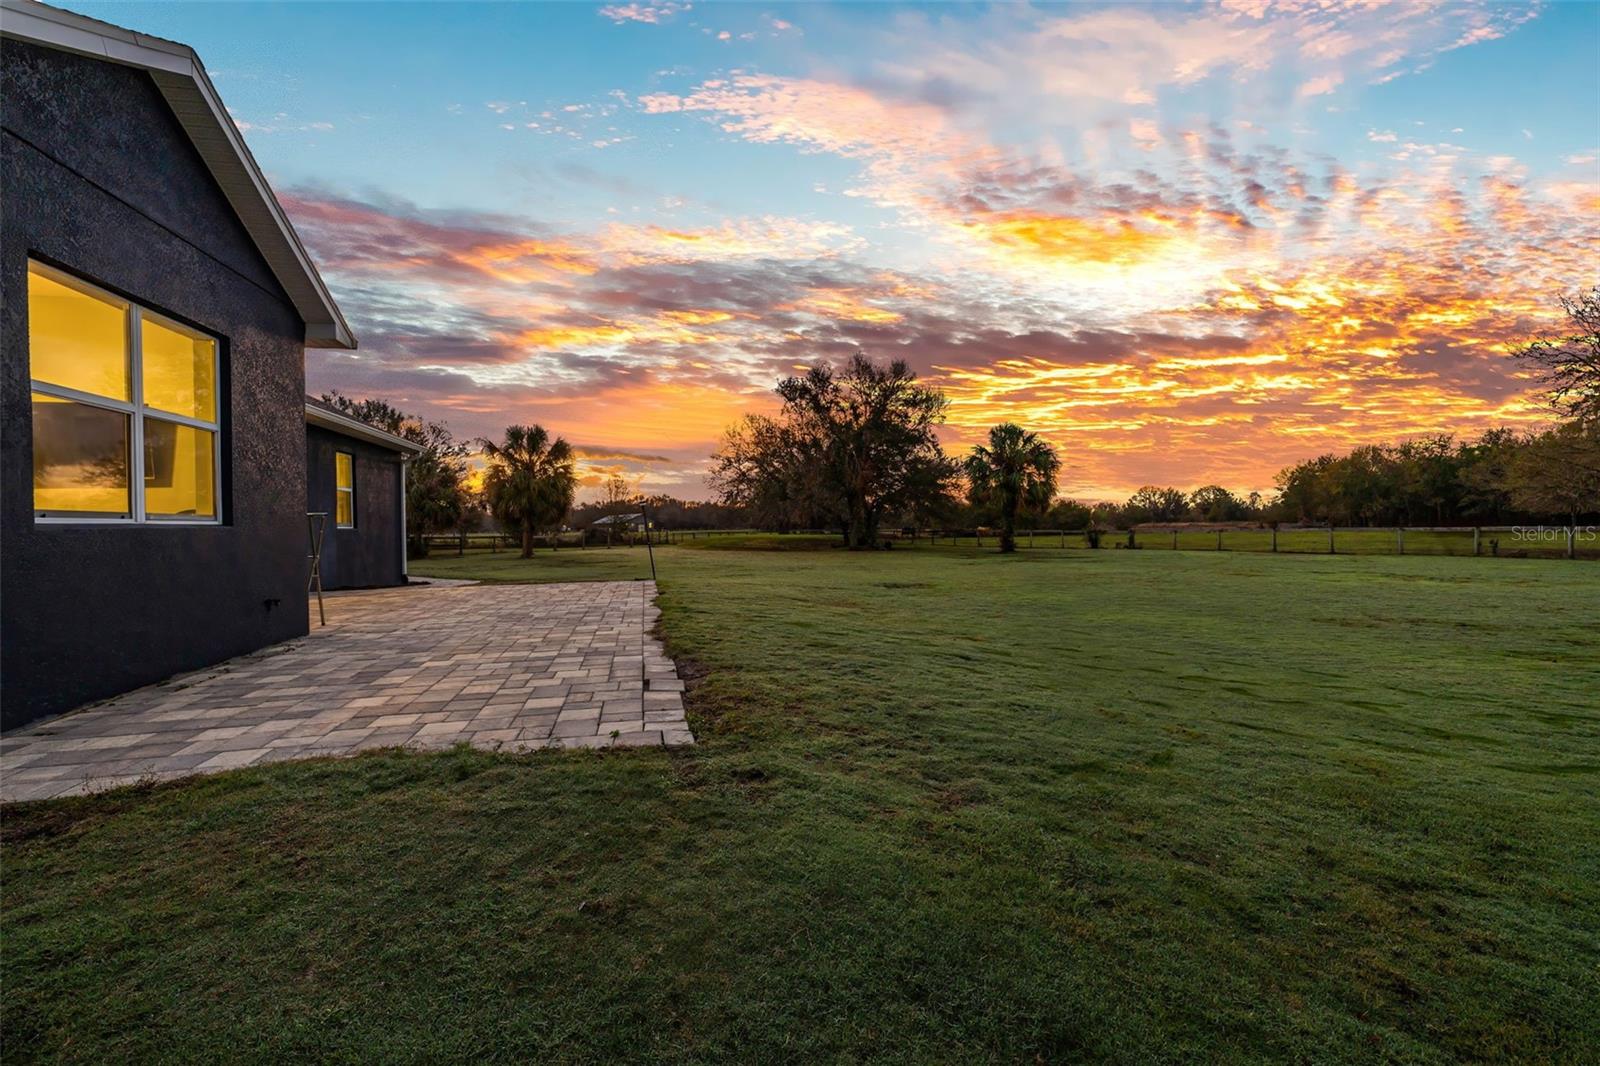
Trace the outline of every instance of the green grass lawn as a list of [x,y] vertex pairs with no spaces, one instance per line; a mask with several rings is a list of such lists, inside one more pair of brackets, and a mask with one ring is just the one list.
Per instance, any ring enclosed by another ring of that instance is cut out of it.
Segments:
[[[350,1061],[1118,1061],[1591,1061],[1600,1038],[1600,566],[1560,561],[1038,550],[1007,558],[965,549],[775,551],[769,538],[657,550],[665,640],[693,674],[694,749],[501,756],[467,751],[272,765],[174,785],[10,808],[4,813],[4,1035],[7,1061],[322,1057]],[[644,576],[642,549],[436,558],[414,569],[507,581]]]

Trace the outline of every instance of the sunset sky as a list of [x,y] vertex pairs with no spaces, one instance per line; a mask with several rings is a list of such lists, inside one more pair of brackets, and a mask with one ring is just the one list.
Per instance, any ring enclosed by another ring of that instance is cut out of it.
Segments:
[[590,481],[619,468],[643,489],[703,498],[705,457],[740,413],[771,408],[774,379],[818,358],[902,356],[952,398],[946,444],[960,448],[1001,419],[1042,431],[1063,454],[1062,493],[1085,499],[1122,498],[1143,483],[1270,490],[1277,469],[1313,454],[1422,433],[1530,424],[1543,417],[1503,353],[1509,341],[1555,326],[1555,295],[1600,281],[1600,4],[1354,4],[1239,0],[1218,5],[933,6],[697,3],[434,5],[72,4],[73,10],[195,46],[361,341],[358,352],[308,351],[308,388],[380,397],[447,422],[459,437],[492,434],[510,421],[537,421],[579,446]]

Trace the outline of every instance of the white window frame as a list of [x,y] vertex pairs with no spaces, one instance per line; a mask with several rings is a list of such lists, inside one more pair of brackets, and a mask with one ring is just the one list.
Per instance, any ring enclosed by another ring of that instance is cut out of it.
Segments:
[[[178,322],[66,272],[29,257],[27,269],[84,294],[124,309],[131,402],[88,393],[31,378],[32,353],[29,349],[30,391],[36,393],[126,415],[130,417],[129,444],[129,515],[116,516],[87,513],[52,513],[33,508],[35,524],[72,525],[94,524],[117,525],[144,524],[150,525],[213,526],[223,523],[223,502],[221,449],[221,340],[213,335]],[[144,474],[145,417],[210,432],[212,441],[214,516],[150,515],[146,512]],[[143,399],[142,322],[147,318],[164,327],[186,335],[204,337],[212,342],[212,376],[216,421],[206,421],[146,407]]]
[[[334,453],[334,468],[335,506],[334,513],[336,529],[352,530],[356,528],[357,518],[355,485],[357,479],[355,453],[336,449]],[[350,487],[347,489],[339,485],[339,464],[338,459],[341,455],[349,457],[351,474]],[[339,523],[337,519],[338,513],[338,499],[341,494],[348,494],[350,519],[349,523]]]

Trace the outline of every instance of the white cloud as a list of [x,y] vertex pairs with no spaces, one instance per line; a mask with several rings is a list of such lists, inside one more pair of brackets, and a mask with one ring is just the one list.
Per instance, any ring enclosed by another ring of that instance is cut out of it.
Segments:
[[1216,77],[1251,83],[1262,93],[1275,83],[1261,76],[1280,71],[1299,99],[1325,95],[1351,85],[1365,85],[1415,71],[1441,52],[1503,35],[1532,16],[1528,12],[1470,2],[1443,5],[1372,3],[1275,3],[1243,0],[1200,9],[1172,5],[1118,6],[1099,10],[1003,7],[985,16],[988,22],[974,26],[974,19],[909,16],[897,21],[880,71],[891,80],[913,89],[936,84],[948,99],[977,98],[1013,103],[1019,111],[1033,110],[1043,97],[1122,104],[1154,104],[1165,91],[1186,88]]
[[320,133],[331,132],[336,128],[333,123],[325,121],[316,121],[301,123],[292,121],[287,113],[280,112],[275,114],[268,120],[260,122],[252,122],[241,118],[229,107],[228,113],[237,129],[244,133],[269,134],[292,132],[307,132]]
[[600,15],[618,24],[631,21],[648,24],[658,24],[677,14],[691,9],[692,5],[688,3],[669,1],[655,4],[633,2],[628,4],[603,6],[599,10]]

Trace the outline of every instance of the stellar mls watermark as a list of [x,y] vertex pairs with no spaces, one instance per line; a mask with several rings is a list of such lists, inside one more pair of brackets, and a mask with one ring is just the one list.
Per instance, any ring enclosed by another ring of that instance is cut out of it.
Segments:
[[1600,539],[1600,526],[1593,525],[1571,526],[1541,526],[1512,526],[1512,536],[1516,541],[1535,542],[1565,543],[1569,535],[1577,542],[1591,542]]

